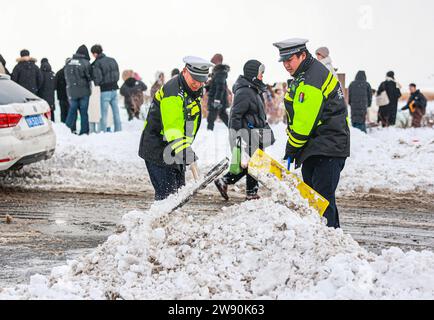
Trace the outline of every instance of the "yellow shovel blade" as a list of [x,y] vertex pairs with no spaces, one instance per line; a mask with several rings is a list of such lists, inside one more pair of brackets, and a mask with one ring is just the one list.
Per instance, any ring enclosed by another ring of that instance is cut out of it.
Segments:
[[268,173],[273,175],[282,182],[285,175],[296,181],[297,187],[302,197],[308,200],[310,206],[314,208],[318,211],[321,216],[323,216],[329,205],[329,201],[322,196],[305,183],[294,174],[289,171],[277,161],[263,151],[259,149],[257,151],[251,159],[249,163],[249,175],[257,179],[260,172],[261,173]]

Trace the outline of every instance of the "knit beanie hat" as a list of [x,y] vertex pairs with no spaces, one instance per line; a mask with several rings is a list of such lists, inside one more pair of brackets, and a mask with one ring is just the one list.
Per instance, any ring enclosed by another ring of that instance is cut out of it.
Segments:
[[326,47],[321,47],[317,49],[316,54],[320,54],[322,57],[327,58],[330,54],[329,49]]
[[30,52],[28,50],[24,49],[20,52],[20,56],[23,57],[30,56]]
[[223,55],[219,54],[216,54],[211,60],[212,63],[216,65],[219,65],[223,63]]

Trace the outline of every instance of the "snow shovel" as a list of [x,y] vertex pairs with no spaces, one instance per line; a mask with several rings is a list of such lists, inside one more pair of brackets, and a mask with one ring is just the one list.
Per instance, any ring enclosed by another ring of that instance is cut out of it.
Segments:
[[[212,183],[229,168],[229,164],[230,160],[226,158],[210,170],[207,174],[200,182],[197,187],[192,190],[182,199],[175,205],[173,209],[170,210],[169,214],[171,214],[185,205],[200,191],[205,189],[209,185]],[[193,170],[194,172],[194,167]]]
[[300,193],[303,198],[307,199],[311,207],[315,208],[319,212],[320,216],[323,216],[329,205],[329,201],[327,200],[300,179],[293,173],[292,173],[277,161],[263,151],[258,149],[249,162],[249,175],[253,177],[266,187],[268,186],[265,182],[260,180],[261,175],[273,176],[279,180],[282,181],[289,178],[294,180]]

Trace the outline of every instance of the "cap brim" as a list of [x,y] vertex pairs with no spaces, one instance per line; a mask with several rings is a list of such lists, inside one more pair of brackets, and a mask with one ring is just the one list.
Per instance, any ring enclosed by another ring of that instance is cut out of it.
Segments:
[[190,72],[191,75],[193,79],[197,81],[202,83],[206,83],[208,80],[208,75],[200,75],[194,74]]
[[289,55],[281,56],[279,60],[279,62],[283,62],[288,60],[294,55],[292,54]]

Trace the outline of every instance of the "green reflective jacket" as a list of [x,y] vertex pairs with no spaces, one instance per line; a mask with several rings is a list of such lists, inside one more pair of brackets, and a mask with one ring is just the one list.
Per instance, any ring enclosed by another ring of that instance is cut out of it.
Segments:
[[140,144],[139,156],[144,159],[160,165],[165,165],[177,167],[176,165],[167,160],[178,155],[185,154],[190,151],[192,152],[191,148],[201,124],[202,117],[201,112],[201,102],[202,92],[194,93],[189,90],[181,75],[171,80],[156,93],[150,108]]
[[293,81],[289,83],[288,91],[285,97],[285,105],[288,117],[288,126],[287,131],[288,137],[287,154],[296,159],[297,167],[312,156],[350,157],[350,131],[348,123],[348,110],[340,83],[325,66],[314,58],[310,57],[299,70]]

